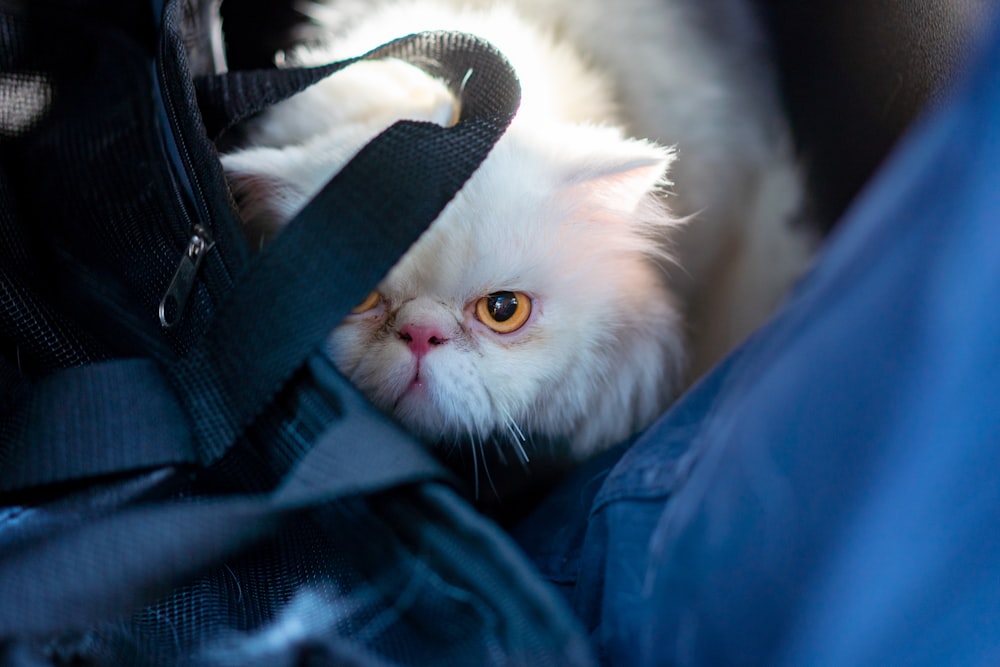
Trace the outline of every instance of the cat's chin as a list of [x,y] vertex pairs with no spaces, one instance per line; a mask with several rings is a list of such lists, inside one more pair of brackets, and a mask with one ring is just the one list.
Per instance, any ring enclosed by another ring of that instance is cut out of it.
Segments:
[[431,406],[431,400],[430,391],[427,383],[415,377],[395,400],[391,411],[399,416],[404,415],[414,414],[427,409]]
[[445,417],[435,404],[429,387],[426,383],[414,380],[395,400],[391,406],[387,406],[387,411],[409,431],[425,442],[435,442],[441,439],[442,435],[447,429]]
[[[426,378],[416,376],[394,385],[395,391],[390,395],[382,394],[380,407],[429,448],[442,463],[452,471],[466,496],[483,512],[502,522],[512,521],[530,509],[577,461],[566,453],[572,449],[567,438],[555,438],[542,433],[524,433],[513,419],[493,421],[495,415],[475,411],[478,402],[469,400],[476,392],[467,387],[467,391],[456,394],[446,392],[429,369]],[[381,386],[384,390],[392,382],[384,381]]]

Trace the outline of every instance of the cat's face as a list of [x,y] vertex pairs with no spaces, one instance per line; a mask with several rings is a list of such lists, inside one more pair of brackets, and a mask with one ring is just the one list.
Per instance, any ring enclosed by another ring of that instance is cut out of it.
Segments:
[[515,132],[504,140],[432,227],[330,338],[330,351],[338,367],[376,404],[428,442],[492,443],[515,457],[531,456],[532,440],[566,443],[580,456],[624,437],[653,417],[673,387],[680,354],[676,321],[662,277],[651,259],[658,252],[643,208],[654,206],[644,195],[660,178],[667,157],[651,145],[629,146],[639,154],[566,164],[566,158],[539,145],[540,137]]
[[[683,362],[679,323],[657,259],[662,259],[662,242],[672,223],[652,193],[660,184],[671,153],[650,143],[624,140],[613,130],[580,127],[539,130],[518,125],[517,119],[484,163],[431,227],[329,339],[329,351],[339,369],[379,407],[422,438],[435,444],[499,448],[507,460],[532,457],[532,445],[558,446],[567,458],[578,459],[622,439],[651,422],[677,388]],[[290,185],[280,196],[300,207],[308,197]]]

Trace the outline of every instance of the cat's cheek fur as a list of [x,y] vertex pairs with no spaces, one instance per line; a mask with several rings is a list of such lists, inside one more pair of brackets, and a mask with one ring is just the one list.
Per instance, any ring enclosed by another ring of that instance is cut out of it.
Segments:
[[490,433],[492,425],[484,418],[484,406],[492,404],[492,398],[474,356],[460,354],[451,349],[440,349],[429,353],[421,362],[421,386],[408,389],[393,408],[394,415],[406,426],[431,443],[468,441],[473,438],[480,438]]
[[419,361],[392,327],[387,328],[376,318],[351,317],[334,331],[329,340],[329,354],[339,369],[369,397],[373,404],[392,416],[423,439],[435,442],[443,438],[468,437],[470,427],[483,428],[474,417],[474,407],[479,402],[489,400],[467,357],[450,348],[453,342],[430,352]]
[[416,361],[400,342],[382,337],[375,338],[353,331],[350,325],[341,325],[331,337],[330,350],[335,364],[348,379],[364,392],[375,406],[387,413],[392,413],[399,399],[411,384],[416,374]]
[[[425,354],[419,362],[392,327],[383,330],[376,317],[367,319],[355,316],[336,329],[330,337],[329,352],[337,367],[367,395],[377,407],[390,414],[404,426],[429,443],[504,440],[509,419],[519,424],[529,424],[538,416],[531,413],[545,384],[547,347],[543,331],[523,331],[507,336],[496,334],[480,323],[478,327],[466,326],[468,332]],[[419,384],[414,384],[419,369]]]

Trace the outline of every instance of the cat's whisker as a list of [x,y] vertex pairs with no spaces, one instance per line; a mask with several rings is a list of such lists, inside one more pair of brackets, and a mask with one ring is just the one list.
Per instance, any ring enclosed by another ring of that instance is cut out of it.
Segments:
[[511,436],[510,441],[513,445],[513,448],[520,462],[526,465],[529,461],[529,457],[523,444],[523,441],[515,429],[515,428],[508,424],[508,431]]
[[479,501],[479,482],[478,459],[477,451],[471,430],[469,432],[473,463],[474,496],[475,500]]
[[530,459],[523,445],[527,440],[523,432],[506,408],[501,408],[505,418],[504,422],[507,429],[511,436],[511,440],[522,464],[527,465]]
[[504,408],[504,413],[506,417],[508,428],[515,432],[518,439],[522,442],[526,442],[525,436],[523,432],[517,423],[513,418],[508,410]]

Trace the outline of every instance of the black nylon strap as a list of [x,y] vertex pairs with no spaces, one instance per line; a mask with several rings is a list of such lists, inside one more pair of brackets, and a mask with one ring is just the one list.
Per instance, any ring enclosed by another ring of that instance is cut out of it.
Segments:
[[119,616],[158,597],[182,581],[268,533],[285,515],[339,498],[443,477],[439,462],[396,427],[374,413],[323,357],[317,355],[309,365],[320,384],[337,393],[344,416],[318,437],[316,446],[290,471],[282,485],[271,495],[213,499],[198,498],[188,501],[120,509],[77,526],[7,546],[0,554],[0,591],[4,591],[0,612],[0,639],[6,636],[39,636],[84,627]]
[[0,435],[0,493],[77,479],[132,471],[164,465],[197,461],[188,420],[156,364],[144,358],[106,362],[61,371],[48,376],[26,393],[25,402],[13,411],[16,416]]
[[[215,141],[232,127],[275,104],[284,100],[350,65],[363,60],[394,58],[405,60],[434,76],[444,79],[454,93],[462,99],[463,109],[474,115],[480,115],[480,107],[489,106],[492,96],[513,94],[514,99],[500,103],[513,105],[511,111],[517,107],[519,95],[514,74],[505,63],[504,57],[485,41],[466,34],[443,31],[430,31],[399,38],[358,57],[319,66],[227,72],[197,78],[194,83],[199,107],[207,135]],[[481,80],[475,84],[478,92],[464,92],[468,72],[476,74]]]
[[194,83],[199,107],[207,135],[216,142],[225,132],[240,122],[320,81],[339,70],[364,58],[360,57],[313,68],[291,68],[272,70],[233,71],[197,78]]
[[441,464],[428,450],[400,431],[398,426],[390,425],[387,419],[374,411],[349,383],[337,372],[328,358],[319,352],[313,354],[307,364],[318,386],[335,394],[336,400],[344,417],[330,425],[316,440],[315,444],[284,480],[275,493],[275,502],[282,506],[308,505],[318,498],[326,498],[332,491],[338,496],[370,493],[376,490],[433,479],[442,480],[448,476]]
[[205,464],[217,460],[262,410],[293,373],[432,222],[483,161],[511,120],[519,102],[519,87],[511,67],[495,49],[475,37],[459,33],[425,33],[392,43],[392,52],[419,65],[427,64],[458,88],[462,108],[460,122],[452,127],[405,121],[392,126],[366,146],[268,246],[219,309],[214,324],[199,345],[172,369],[171,376],[194,422],[200,454]]

